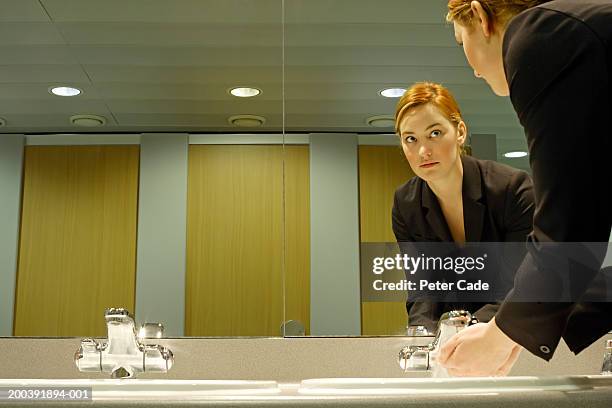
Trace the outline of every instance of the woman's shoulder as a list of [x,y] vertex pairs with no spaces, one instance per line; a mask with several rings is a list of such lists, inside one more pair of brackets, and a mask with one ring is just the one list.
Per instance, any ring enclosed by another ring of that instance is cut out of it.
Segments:
[[395,191],[395,201],[398,202],[398,201],[406,203],[416,202],[420,202],[420,197],[422,186],[423,180],[416,176],[414,176],[403,184],[398,187]]
[[486,189],[492,192],[498,192],[504,195],[508,190],[513,191],[526,187],[531,188],[532,182],[530,175],[526,171],[509,166],[505,164],[490,160],[483,160],[472,158],[480,169],[483,181]]

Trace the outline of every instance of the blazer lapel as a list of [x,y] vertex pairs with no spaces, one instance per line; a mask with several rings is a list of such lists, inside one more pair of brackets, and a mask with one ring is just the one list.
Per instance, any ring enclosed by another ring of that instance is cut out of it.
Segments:
[[464,223],[466,238],[466,242],[479,242],[482,236],[482,232],[485,210],[485,206],[482,202],[482,184],[480,170],[475,160],[468,156],[462,156],[463,170],[463,184],[462,191],[463,201]]
[[421,181],[422,194],[421,195],[422,200],[421,204],[425,211],[426,212],[425,217],[435,237],[436,237],[445,242],[452,242],[453,240],[448,226],[436,196],[426,183],[427,182]]

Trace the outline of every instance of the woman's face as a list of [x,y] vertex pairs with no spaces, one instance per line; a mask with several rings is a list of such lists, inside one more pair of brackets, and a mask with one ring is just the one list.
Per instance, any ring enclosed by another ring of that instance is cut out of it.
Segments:
[[479,23],[474,23],[470,28],[454,21],[455,38],[458,44],[462,46],[469,64],[474,70],[474,75],[479,78],[483,78],[498,96],[509,96],[509,91],[503,64],[502,47],[503,37],[498,33],[494,33],[490,32]]
[[461,121],[457,127],[443,115],[439,109],[432,104],[425,104],[413,108],[406,112],[400,123],[400,133],[402,149],[414,173],[425,181],[434,181],[446,177],[453,169],[459,159],[461,145],[463,145],[466,135],[466,125]]

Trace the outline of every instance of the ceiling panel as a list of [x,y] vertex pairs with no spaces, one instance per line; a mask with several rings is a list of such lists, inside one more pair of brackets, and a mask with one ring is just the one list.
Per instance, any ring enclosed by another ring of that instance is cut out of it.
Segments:
[[253,114],[258,115],[272,113],[276,113],[280,115],[282,106],[280,100],[264,101],[255,101],[241,100],[235,101],[217,100],[219,101],[211,100],[202,101],[194,100],[139,100],[131,99],[129,100],[109,100],[107,103],[111,110],[117,114],[122,113],[169,113],[178,114],[182,113],[189,114]]
[[[96,86],[100,96],[106,100],[119,99],[139,99],[157,100],[161,99],[166,101],[191,99],[196,100],[229,100],[236,101],[235,97],[229,94],[229,90],[233,87],[241,84],[236,82],[227,82],[229,83],[218,82],[202,84],[184,83],[159,83],[97,82]],[[257,101],[275,100],[280,101],[282,97],[280,82],[273,83],[265,82],[250,82],[248,83],[264,90],[261,94],[257,96]]]
[[7,99],[0,99],[0,110],[5,116],[15,113],[19,114],[33,111],[48,114],[66,114],[69,116],[74,114],[85,113],[108,114],[109,111],[104,102],[99,100],[95,100],[64,98],[49,98],[44,100],[30,99],[11,100]]
[[341,24],[348,23],[379,23],[383,24],[394,23],[409,24],[413,23],[422,24],[438,24],[444,20],[447,0],[380,0],[376,1],[356,0],[285,0],[285,22],[290,23],[310,24],[327,23]]
[[176,47],[172,46],[165,47],[153,46],[71,46],[69,50],[79,62],[85,65],[106,64],[111,61],[116,65],[129,65],[163,67],[168,66],[195,66],[199,67],[212,66],[234,67],[267,66],[282,66],[282,51],[280,47],[209,47],[187,46]]
[[53,65],[44,65],[40,64],[20,65],[0,65],[0,83],[35,83],[40,84],[45,87],[58,84],[71,83],[81,83],[90,82],[80,66],[76,65],[63,65],[59,64]]
[[214,23],[272,23],[281,21],[281,0],[144,0],[40,0],[54,21],[59,22],[116,22],[151,23],[164,22],[181,23],[185,22]]
[[0,45],[11,45],[15,46],[36,45],[59,45],[64,44],[63,38],[59,33],[56,26],[51,22],[29,22],[25,21],[9,22],[0,20]]
[[145,66],[127,66],[101,65],[85,65],[84,68],[95,83],[100,82],[163,83],[170,83],[183,84],[187,83],[198,84],[237,82],[241,84],[267,82],[281,82],[282,74],[282,66],[254,67],[225,67],[221,66],[209,67],[177,67]]
[[8,45],[0,46],[0,52],[3,57],[1,61],[2,65],[23,65],[42,66],[52,64],[60,65],[71,64],[76,64],[77,61],[69,48],[63,45],[54,45]]
[[285,28],[285,42],[288,47],[305,46],[333,47],[344,46],[358,46],[371,47],[375,46],[388,47],[395,46],[404,47],[408,45],[419,47],[444,47],[457,46],[453,37],[453,29],[451,25],[444,23],[433,24],[409,23],[403,21],[399,23],[376,23],[372,22],[335,24],[331,23],[286,23]]
[[[46,84],[34,83],[0,83],[0,100],[5,99],[11,100],[30,99],[49,99],[55,101],[59,98],[49,93],[48,88]],[[78,86],[79,88],[83,89],[84,93],[78,96],[78,99],[98,99],[100,96],[97,89],[92,86],[91,84],[85,83],[72,82],[72,85]]]
[[50,21],[48,17],[38,0],[0,0],[0,22],[45,22]]
[[256,24],[248,22],[240,24],[227,22],[215,23],[174,23],[120,22],[56,23],[56,27],[66,42],[72,45],[112,45],[165,46],[174,46],[247,47],[251,46],[268,47],[282,47],[282,27],[280,20],[275,23],[266,23]]
[[374,46],[351,46],[333,47],[327,46],[325,47],[288,47],[285,54],[285,62],[287,67],[298,65],[305,66],[350,65],[355,66],[366,65],[373,66],[378,65],[407,67],[412,66],[427,67],[431,66],[438,67],[465,67],[465,59],[462,50],[457,47],[416,47],[408,46],[400,47]]

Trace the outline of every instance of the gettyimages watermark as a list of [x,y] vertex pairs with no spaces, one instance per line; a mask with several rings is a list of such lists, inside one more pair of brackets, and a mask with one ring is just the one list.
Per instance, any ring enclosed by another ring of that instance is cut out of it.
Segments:
[[505,299],[517,279],[521,284],[516,286],[522,291],[513,293],[513,301],[526,302],[612,302],[612,243],[527,243],[501,242],[467,243],[462,246],[446,242],[419,242],[389,243],[361,243],[361,289],[362,301],[390,301],[423,300],[439,302],[499,302]]

